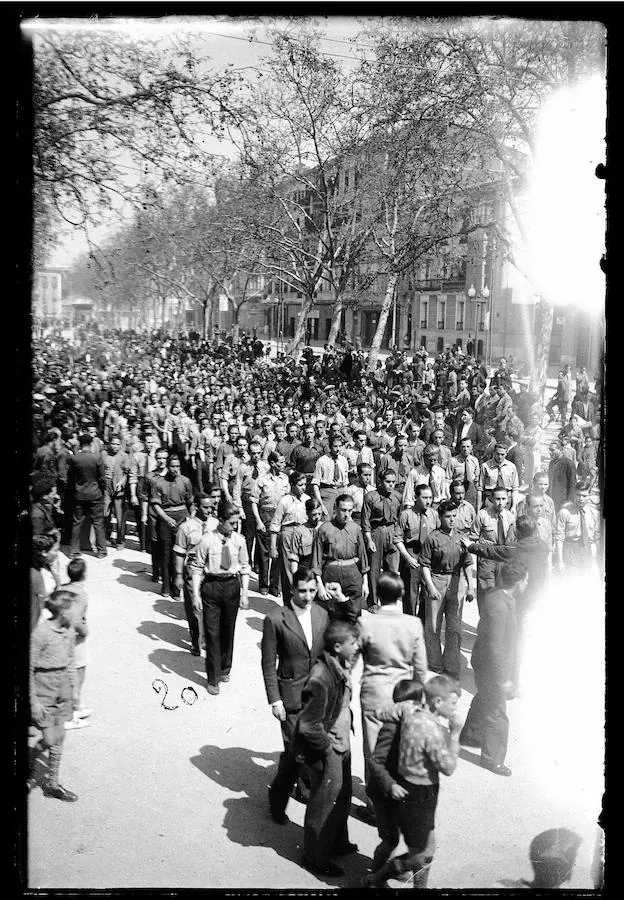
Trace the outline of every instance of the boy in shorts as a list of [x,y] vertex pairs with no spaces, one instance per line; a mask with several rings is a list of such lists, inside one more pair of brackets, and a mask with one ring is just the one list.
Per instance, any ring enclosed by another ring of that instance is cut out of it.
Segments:
[[74,706],[76,710],[71,721],[65,723],[65,729],[74,729],[87,727],[89,723],[88,718],[93,710],[82,707],[81,696],[86,670],[87,655],[86,640],[88,633],[86,618],[88,600],[84,585],[86,578],[86,561],[80,557],[73,557],[67,565],[68,584],[64,585],[62,589],[74,594],[74,600],[72,608],[73,621],[75,632],[75,670],[74,693]]
[[[62,589],[57,589],[46,601],[46,607],[51,614],[50,618],[40,618],[31,636],[30,659],[30,694],[31,716],[34,723],[42,732],[42,740],[37,749],[42,750],[48,749],[48,776],[42,785],[43,795],[72,803],[78,799],[77,795],[60,785],[58,778],[63,745],[65,738],[65,722],[71,719],[73,706],[75,637],[72,609],[74,595]],[[36,783],[32,773],[28,781],[29,790]]]

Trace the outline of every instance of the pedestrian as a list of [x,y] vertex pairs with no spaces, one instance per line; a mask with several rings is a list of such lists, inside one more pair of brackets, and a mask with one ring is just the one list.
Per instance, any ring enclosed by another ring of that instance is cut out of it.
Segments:
[[306,502],[311,499],[305,492],[306,479],[304,474],[294,471],[289,476],[290,492],[279,499],[276,509],[269,526],[270,538],[270,551],[271,565],[279,567],[282,598],[283,604],[289,601],[292,588],[292,572],[290,562],[290,554],[292,550],[292,540],[295,528],[307,522]]
[[426,484],[431,488],[433,501],[432,506],[436,510],[442,501],[448,499],[448,487],[449,481],[446,471],[438,464],[439,456],[438,449],[432,445],[428,445],[423,452],[423,464],[413,468],[408,475],[403,495],[403,507],[408,508],[414,506],[414,490],[417,484]]
[[57,540],[53,533],[32,535],[31,554],[30,583],[30,633],[34,630],[47,600],[57,587],[56,580],[52,571],[58,552]]
[[[154,493],[157,480],[167,474],[167,468],[168,450],[164,447],[159,447],[155,453],[155,468],[145,476],[145,494],[147,498],[147,517],[145,521],[146,531],[148,535],[152,569],[151,574],[152,583],[159,583],[163,569],[163,549],[158,530],[158,519],[153,502]],[[142,519],[144,514],[142,510]]]
[[315,534],[312,550],[312,562],[311,567],[317,579],[319,601],[330,605],[331,599],[325,587],[327,583],[338,584],[348,601],[337,608],[328,606],[328,610],[332,616],[343,617],[354,624],[361,614],[362,604],[367,602],[369,589],[367,575],[369,567],[362,531],[352,520],[353,499],[346,493],[338,496],[333,520],[321,524]]
[[273,450],[268,457],[269,471],[259,477],[252,489],[250,497],[252,512],[255,520],[259,592],[264,595],[270,594],[276,597],[280,595],[280,569],[278,563],[271,559],[271,537],[270,526],[280,499],[289,492],[290,486],[289,477],[284,473],[285,457]]
[[353,521],[361,527],[361,517],[364,501],[364,497],[375,489],[373,485],[373,469],[369,464],[361,462],[356,466],[357,477],[356,481],[348,486],[345,491],[353,500],[353,511],[352,515]]
[[71,611],[73,624],[75,632],[75,651],[74,658],[75,672],[73,701],[75,710],[72,719],[64,724],[66,729],[73,729],[86,727],[90,724],[87,720],[92,715],[92,710],[82,706],[82,691],[86,674],[87,654],[86,639],[89,633],[86,619],[88,600],[84,584],[86,580],[87,568],[85,560],[80,557],[74,557],[68,562],[67,569],[68,583],[62,586],[63,590],[70,593],[75,597]]
[[207,531],[196,545],[195,559],[191,567],[193,602],[195,611],[202,615],[206,657],[207,690],[212,696],[220,693],[219,682],[229,682],[232,665],[235,627],[239,608],[248,609],[249,563],[245,540],[236,530],[239,523],[239,514],[236,505],[221,500],[217,509],[218,525],[214,531]]
[[403,601],[403,612],[413,616],[418,615],[424,623],[424,602],[419,606],[420,593],[422,582],[421,566],[418,559],[424,540],[434,531],[439,528],[440,522],[438,514],[432,507],[432,492],[427,484],[418,484],[413,491],[415,495],[414,506],[401,511],[395,532],[395,543],[400,556],[399,571],[404,582],[405,590]]
[[324,636],[324,649],[313,665],[302,691],[302,708],[294,726],[293,749],[309,768],[310,792],[304,820],[303,849],[302,865],[314,874],[339,878],[345,870],[333,861],[333,857],[356,852],[357,846],[349,841],[347,824],[352,794],[350,741],[351,714],[350,710],[351,688],[350,668],[359,648],[354,628],[348,622],[334,621],[327,626]]
[[505,763],[508,741],[508,719],[506,711],[507,700],[512,699],[514,695],[515,652],[517,647],[516,618],[515,610],[517,600],[527,587],[529,576],[527,568],[519,562],[503,564],[500,571],[501,587],[489,592],[481,606],[477,635],[471,657],[477,691],[473,698],[460,738],[461,745],[481,749],[481,765],[497,775],[510,776],[512,771]]
[[261,475],[267,474],[270,470],[270,464],[262,458],[262,445],[254,439],[249,443],[249,460],[241,463],[238,469],[232,493],[232,500],[238,506],[242,520],[242,528],[245,538],[250,561],[254,561],[254,546],[256,542],[256,521],[251,498],[257,482]]
[[362,510],[361,525],[365,544],[369,553],[369,570],[368,574],[369,586],[369,611],[376,611],[377,603],[377,581],[382,569],[398,573],[399,563],[399,554],[395,542],[395,535],[401,504],[401,495],[395,490],[396,478],[394,471],[390,469],[385,472],[378,489],[366,494]]
[[[175,559],[175,586],[178,592],[182,592],[191,643],[190,653],[194,656],[200,656],[200,648],[203,622],[201,617],[197,615],[193,605],[192,576],[192,567],[195,561],[196,546],[205,532],[217,530],[218,521],[214,514],[220,493],[218,486],[207,483],[208,493],[196,493],[186,519],[178,527],[173,548]],[[213,499],[216,493],[218,499]]]
[[107,556],[106,537],[104,522],[104,494],[106,486],[104,463],[100,455],[94,454],[90,447],[91,440],[89,434],[81,434],[79,438],[79,450],[70,460],[68,470],[68,490],[72,496],[73,506],[73,521],[70,551],[71,556],[78,552],[81,532],[84,527],[92,524],[95,532],[97,559]]
[[574,463],[564,455],[561,439],[550,442],[549,448],[551,458],[548,470],[549,494],[552,499],[557,514],[564,504],[574,501],[576,488],[576,469]]
[[40,534],[49,529],[59,528],[61,521],[60,499],[57,488],[57,482],[54,476],[44,474],[33,480],[31,491],[32,502],[30,515],[33,534]]
[[[110,438],[107,450],[102,453],[105,472],[104,517],[107,539],[119,549],[124,546],[125,528],[125,494],[131,467],[130,457],[122,448],[122,442],[119,434],[113,434]],[[116,524],[116,536],[114,544],[112,540],[112,517],[114,513]]]
[[[471,567],[472,561],[454,528],[456,519],[457,505],[449,500],[441,504],[438,510],[441,525],[424,540],[418,559],[425,588],[425,642],[429,667],[432,671],[448,675],[459,682],[461,674],[461,654],[462,612],[464,598],[473,596]],[[443,618],[445,622],[445,643],[443,654],[441,647],[441,634]]]
[[162,554],[162,588],[161,595],[165,597],[172,596],[176,598],[180,595],[175,582],[175,556],[173,551],[177,529],[185,519],[190,510],[193,498],[191,482],[187,477],[180,474],[180,457],[172,451],[167,458],[167,470],[165,474],[154,478],[151,488],[151,502],[156,515],[157,532]]
[[[485,542],[502,546],[515,540],[515,529],[514,516],[508,508],[508,490],[503,486],[495,488],[491,495],[491,501],[488,507],[482,509],[477,512],[470,537],[475,542]],[[487,593],[495,587],[497,567],[495,562],[481,554],[477,562],[477,600],[479,611]]]
[[36,747],[28,782],[29,790],[36,786],[36,758],[47,749],[47,777],[42,785],[43,795],[67,802],[75,802],[79,797],[59,783],[59,772],[65,735],[65,723],[72,719],[72,712],[76,711],[74,690],[75,668],[75,633],[73,625],[72,608],[74,595],[60,588],[47,599],[46,608],[50,614],[49,618],[41,617],[31,635],[30,650],[30,705],[32,722],[42,731],[42,740]]
[[[459,736],[463,723],[457,708],[459,689],[455,680],[443,675],[435,675],[424,684],[425,706],[414,700],[406,700],[378,710],[377,715],[382,722],[395,722],[399,728],[398,758],[395,783],[402,791],[394,790],[398,824],[407,846],[407,853],[385,862],[365,879],[364,886],[383,885],[390,877],[414,873],[414,887],[426,888],[435,847],[434,832],[439,789],[439,772],[449,776],[456,770],[459,751]],[[383,765],[383,756],[373,754],[373,765]],[[440,718],[447,719],[449,726],[448,733],[439,722]],[[377,857],[380,862],[386,850]]]
[[360,697],[365,775],[367,780],[369,764],[381,725],[375,714],[375,710],[390,703],[395,684],[403,678],[412,677],[422,683],[426,680],[428,672],[423,627],[419,619],[403,612],[404,584],[398,573],[387,571],[380,574],[377,581],[378,611],[374,617],[366,617],[360,624],[359,642],[363,663],[363,669],[360,684]]
[[482,460],[479,483],[477,489],[477,501],[476,508],[477,512],[487,505],[486,501],[491,501],[495,488],[504,487],[507,491],[507,501],[510,512],[515,515],[518,500],[519,480],[517,469],[513,463],[506,460],[508,447],[506,443],[497,440],[494,447],[493,456],[491,460],[486,459]]
[[326,521],[331,521],[337,496],[343,493],[349,484],[348,471],[348,463],[346,459],[340,452],[343,445],[343,439],[338,434],[329,440],[329,453],[321,455],[316,462],[314,473],[311,480],[311,484],[314,495],[322,504]]
[[590,496],[590,482],[586,480],[578,480],[574,501],[564,504],[558,512],[554,534],[557,567],[560,573],[567,571],[572,573],[585,570],[595,564],[598,558],[598,545],[600,538],[600,515]]
[[303,800],[307,793],[300,775],[300,768],[292,748],[295,722],[302,708],[302,690],[313,664],[324,648],[324,636],[329,620],[326,610],[315,601],[318,585],[311,569],[301,568],[294,573],[292,594],[283,606],[270,609],[264,619],[261,648],[263,677],[268,700],[273,715],[280,723],[284,748],[279,760],[277,772],[269,788],[269,806],[272,819],[281,825],[287,822],[286,809],[289,798],[299,778],[299,783],[295,796]]

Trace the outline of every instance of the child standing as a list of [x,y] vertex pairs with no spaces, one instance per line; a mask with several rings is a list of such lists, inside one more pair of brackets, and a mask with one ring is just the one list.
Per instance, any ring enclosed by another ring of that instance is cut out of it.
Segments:
[[[406,854],[388,861],[366,879],[366,886],[383,885],[388,878],[412,872],[417,880],[414,885],[422,889],[426,886],[434,849],[433,837],[439,786],[439,771],[450,776],[456,768],[459,750],[459,735],[463,722],[456,710],[459,693],[457,682],[445,675],[436,675],[424,684],[425,707],[411,699],[376,711],[375,716],[382,721],[400,723],[399,749],[394,780],[396,787],[390,794],[397,802],[396,813],[399,827],[408,849]],[[450,737],[439,721],[439,716],[449,721]]]
[[[31,715],[34,722],[42,731],[42,741],[38,749],[48,749],[48,776],[42,786],[44,795],[72,803],[78,799],[77,795],[60,785],[58,778],[63,745],[65,738],[65,722],[71,718],[74,675],[74,653],[75,635],[72,612],[73,594],[63,589],[58,589],[46,600],[46,607],[50,613],[50,618],[40,618],[31,636],[30,659],[30,693]],[[34,777],[31,773],[28,783],[29,789],[34,785]]]
[[87,720],[93,710],[81,707],[81,693],[85,678],[87,657],[86,639],[88,632],[86,617],[88,601],[84,585],[87,570],[85,560],[80,557],[73,557],[67,565],[67,574],[70,582],[62,588],[73,595],[72,614],[72,619],[75,631],[75,673],[73,702],[74,712],[72,720],[65,722],[65,729],[85,728],[91,724]]

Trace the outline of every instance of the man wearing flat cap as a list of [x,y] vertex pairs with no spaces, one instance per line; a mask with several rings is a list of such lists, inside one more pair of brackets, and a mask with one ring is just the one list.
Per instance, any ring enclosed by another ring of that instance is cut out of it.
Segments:
[[60,527],[60,500],[57,489],[56,480],[52,475],[46,474],[34,475],[31,495],[33,502],[31,508],[32,534],[43,534],[47,529]]

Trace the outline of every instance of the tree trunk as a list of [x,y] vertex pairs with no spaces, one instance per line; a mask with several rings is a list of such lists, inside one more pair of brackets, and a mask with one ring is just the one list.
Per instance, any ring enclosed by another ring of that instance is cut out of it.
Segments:
[[296,359],[299,347],[304,338],[307,325],[307,317],[314,304],[314,298],[310,295],[305,298],[297,323],[294,336],[287,349],[287,354]]
[[376,367],[377,359],[379,354],[383,337],[387,323],[389,314],[393,301],[399,278],[398,273],[391,273],[388,280],[386,291],[382,304],[379,318],[376,330],[369,352],[367,362],[368,368],[373,371]]
[[233,346],[237,346],[239,341],[239,335],[240,327],[236,317],[232,327],[232,338]]
[[541,296],[538,309],[539,321],[539,330],[536,345],[534,366],[530,380],[530,390],[536,392],[539,397],[543,397],[546,384],[550,344],[553,324],[554,308]]
[[335,344],[339,333],[341,321],[342,313],[344,309],[344,303],[341,293],[334,297],[334,309],[330,331],[327,342],[332,348]]

